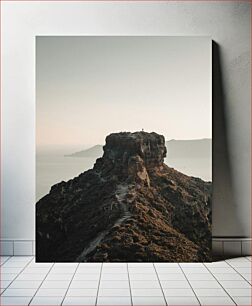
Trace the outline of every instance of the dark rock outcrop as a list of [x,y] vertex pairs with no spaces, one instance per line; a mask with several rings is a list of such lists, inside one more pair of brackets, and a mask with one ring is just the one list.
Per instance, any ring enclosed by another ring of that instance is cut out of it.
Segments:
[[36,261],[175,261],[211,261],[211,183],[202,181],[201,179],[187,176],[165,165],[163,161],[166,154],[165,140],[163,136],[153,133],[140,132],[132,133],[124,132],[107,135],[103,156],[97,160],[93,168],[66,182],[62,182],[53,186],[49,194],[42,198],[36,205]]

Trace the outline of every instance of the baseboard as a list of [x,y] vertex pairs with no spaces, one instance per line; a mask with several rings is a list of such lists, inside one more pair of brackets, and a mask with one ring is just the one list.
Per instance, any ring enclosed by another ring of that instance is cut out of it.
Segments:
[[217,238],[213,238],[212,241],[212,248],[213,254],[215,257],[224,258],[234,257],[245,256],[250,256],[252,255],[251,244],[251,238],[245,238],[225,237],[219,237]]
[[[239,238],[220,237],[212,239],[212,249],[214,257],[223,258],[244,256],[248,256],[252,255],[251,248],[251,238]],[[16,240],[2,239],[0,242],[0,256],[30,256],[35,255],[35,240]]]
[[0,240],[0,255],[3,256],[31,256],[35,255],[35,241],[33,240],[21,240],[17,239],[13,240],[7,239],[4,239]]

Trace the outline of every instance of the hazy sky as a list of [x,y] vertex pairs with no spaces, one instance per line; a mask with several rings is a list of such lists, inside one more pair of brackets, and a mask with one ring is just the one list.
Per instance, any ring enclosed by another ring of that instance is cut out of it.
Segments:
[[36,76],[37,112],[36,116],[37,128],[37,146],[88,146],[96,144],[103,144],[106,136],[111,132],[144,130],[149,132],[154,131],[164,135],[166,139],[186,139],[211,138],[211,111],[211,38],[194,37],[61,37],[52,36],[48,37],[36,37]]

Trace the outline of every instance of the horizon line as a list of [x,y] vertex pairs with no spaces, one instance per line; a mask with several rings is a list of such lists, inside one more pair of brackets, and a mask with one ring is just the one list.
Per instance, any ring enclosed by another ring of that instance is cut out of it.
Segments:
[[[105,145],[105,143],[101,144],[102,143],[91,144],[87,144],[83,143],[81,144],[41,144],[36,144],[36,148],[47,147],[65,147],[82,146],[86,146],[90,148],[96,146],[101,146]],[[189,141],[212,140],[212,138],[208,137],[204,137],[202,138],[198,138],[182,139],[170,138],[172,139],[165,140],[165,142],[174,141]]]

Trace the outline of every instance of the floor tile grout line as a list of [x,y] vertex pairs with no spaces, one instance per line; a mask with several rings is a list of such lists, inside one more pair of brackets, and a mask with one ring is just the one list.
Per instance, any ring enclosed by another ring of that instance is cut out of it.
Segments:
[[224,288],[220,282],[211,271],[205,264],[204,265],[206,268],[214,278],[219,284],[223,290],[224,290],[234,303],[236,306],[237,304],[231,295],[227,292],[226,288]]
[[81,263],[78,263],[76,268],[74,272],[73,273],[72,277],[70,281],[66,291],[62,301],[61,304],[62,306],[63,304],[63,303],[66,297],[68,291],[75,275],[80,264]]
[[131,288],[130,276],[129,271],[128,262],[126,266],[127,267],[128,279],[130,293],[131,305],[133,305],[133,300]]
[[42,280],[41,283],[35,292],[33,296],[28,304],[29,305],[30,305],[32,301],[41,287],[47,277],[54,266],[55,264],[54,262],[51,267],[49,269],[45,276]]
[[0,295],[1,298],[3,294],[10,286],[17,278],[25,269],[30,263],[33,259],[32,257],[31,259],[21,270],[16,276],[4,290]]
[[251,263],[251,260],[246,257],[248,256],[245,256],[241,258],[244,258],[249,262]]
[[[2,271],[1,270],[3,266],[6,262],[9,262],[7,261],[12,257],[14,256],[10,256],[6,259],[8,260],[6,260],[2,263],[1,262],[0,269],[0,286],[2,282],[1,277]],[[0,297],[4,292],[7,288],[8,288],[11,283],[5,288],[2,289],[4,289],[3,292],[0,293]]]
[[[236,261],[237,260],[232,260],[232,258],[230,259],[224,259],[223,262],[226,262],[228,265],[228,262],[240,262],[238,260]],[[250,262],[252,261],[245,256],[241,256],[243,257],[237,257],[240,258],[246,259],[246,264],[248,262],[252,263]],[[242,260],[241,264],[243,262]]]
[[194,290],[194,289],[191,284],[184,271],[180,264],[178,262],[178,265],[180,268],[186,279],[189,284],[190,287],[199,303],[200,306],[201,304],[201,303],[197,295]]
[[164,298],[164,300],[166,304],[167,306],[168,304],[168,303],[165,296],[163,288],[161,284],[161,281],[160,281],[158,273],[156,269],[155,263],[153,263],[153,267],[155,271],[158,281],[160,287]]
[[100,274],[98,284],[96,297],[95,304],[97,306],[98,298],[98,297],[100,286],[101,279],[103,267],[103,263],[102,263],[100,271]]
[[[242,274],[231,265],[226,261],[224,261],[228,263],[227,264],[233,269],[235,273],[239,274],[248,284],[250,284],[251,287],[251,283],[244,277],[243,276]],[[250,275],[251,273],[251,267],[250,269]]]
[[11,259],[9,258],[15,257],[13,256],[6,256],[8,257],[7,260],[6,260],[2,263],[1,263],[0,267],[1,267],[7,262]]

